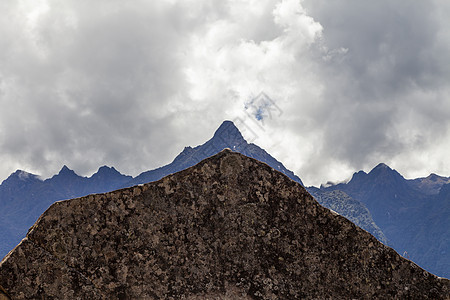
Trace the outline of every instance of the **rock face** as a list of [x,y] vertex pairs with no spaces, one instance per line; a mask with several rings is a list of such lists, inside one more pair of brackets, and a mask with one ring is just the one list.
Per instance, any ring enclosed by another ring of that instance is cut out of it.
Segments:
[[11,299],[5,290],[0,286],[0,300],[9,300]]
[[14,299],[279,299],[352,299],[399,298],[422,299],[448,299],[450,282],[428,273],[378,241],[371,235],[344,218],[319,205],[302,186],[263,163],[229,150],[225,150],[188,169],[166,177],[156,182],[104,194],[93,195],[55,203],[44,213],[30,230],[27,236],[0,264],[0,283]]

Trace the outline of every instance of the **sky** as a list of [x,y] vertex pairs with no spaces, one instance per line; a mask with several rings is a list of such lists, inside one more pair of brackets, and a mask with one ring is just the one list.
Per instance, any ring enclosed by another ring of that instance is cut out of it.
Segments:
[[233,120],[246,139],[262,147],[296,173],[307,186],[346,180],[357,170],[368,171],[379,163],[384,162],[408,178],[425,177],[431,172],[450,177],[450,30],[450,2],[446,0],[302,0],[235,0],[221,1],[199,0],[135,1],[109,0],[90,1],[84,0],[8,0],[0,2],[0,174],[0,182],[18,168],[48,178],[66,165],[80,175],[90,176],[102,165],[113,166],[124,174],[132,175],[170,163],[185,146],[196,146],[208,140],[224,120]]

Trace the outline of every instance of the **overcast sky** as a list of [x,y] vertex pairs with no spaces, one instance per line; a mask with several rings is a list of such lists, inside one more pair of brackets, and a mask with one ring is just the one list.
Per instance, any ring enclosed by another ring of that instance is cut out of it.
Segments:
[[[87,0],[11,1],[0,1],[0,180],[19,168],[48,178],[65,164],[81,175],[89,176],[102,165],[114,166],[123,173],[133,175],[169,163],[186,146],[196,146],[208,140],[223,120],[235,120],[246,138],[261,146],[292,170],[308,185],[344,180],[360,169],[368,171],[381,161],[408,177],[426,176],[432,172],[450,177],[450,2],[446,0],[304,0],[157,1]],[[251,101],[263,91],[272,101]]]

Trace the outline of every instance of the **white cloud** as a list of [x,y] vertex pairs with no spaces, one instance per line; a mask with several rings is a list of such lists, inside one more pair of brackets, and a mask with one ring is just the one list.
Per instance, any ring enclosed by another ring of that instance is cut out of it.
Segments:
[[[1,179],[20,168],[47,176],[56,172],[65,163],[81,174],[89,175],[100,165],[109,164],[126,173],[133,174],[168,163],[187,145],[195,146],[208,139],[223,120],[239,118],[251,125],[257,136],[255,141],[296,172],[306,184],[344,180],[354,170],[372,167],[382,160],[406,174],[423,174],[433,171],[450,175],[450,165],[444,151],[449,135],[449,62],[448,4],[444,1],[406,3],[398,0],[370,2],[357,0],[325,1],[268,0],[190,1],[69,1],[43,1],[1,3],[0,38],[0,138]],[[263,90],[283,113],[265,119],[262,128],[247,116],[244,105]]]

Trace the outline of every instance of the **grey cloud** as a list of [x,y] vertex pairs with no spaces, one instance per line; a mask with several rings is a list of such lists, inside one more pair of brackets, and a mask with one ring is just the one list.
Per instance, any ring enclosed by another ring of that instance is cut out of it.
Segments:
[[[142,5],[137,7],[115,3],[96,7],[86,6],[84,2],[73,1],[62,4],[54,3],[49,12],[42,15],[37,27],[32,30],[33,37],[28,36],[30,30],[13,15],[9,15],[10,21],[20,23],[10,29],[10,45],[4,48],[9,55],[2,59],[2,76],[10,85],[2,98],[2,106],[7,108],[1,115],[1,153],[14,160],[31,165],[47,174],[59,168],[62,163],[70,163],[81,173],[92,171],[103,161],[113,164],[122,161],[121,167],[131,164],[127,171],[139,171],[139,159],[151,161],[153,142],[162,139],[155,128],[164,126],[165,100],[183,89],[184,80],[180,70],[180,62],[176,55],[185,44],[185,36],[171,26],[171,21],[158,13],[156,5]],[[183,18],[182,11],[174,12],[179,20]],[[67,21],[70,13],[75,24]],[[27,49],[36,40],[36,47]],[[156,167],[156,160],[147,167]],[[133,159],[127,158],[127,153],[132,153]]]
[[[84,175],[89,175],[101,165],[107,164],[132,175],[169,162],[184,146],[200,144],[210,137],[223,119],[246,118],[244,104],[261,91],[268,93],[283,111],[283,116],[266,121],[266,129],[255,142],[265,146],[298,174],[307,185],[343,179],[356,169],[372,167],[381,161],[403,167],[402,172],[410,171],[406,160],[416,159],[415,152],[429,155],[431,167],[442,166],[434,172],[450,173],[450,163],[442,160],[445,140],[449,140],[450,116],[449,89],[450,34],[447,29],[450,6],[444,0],[428,1],[291,0],[240,1],[169,1],[165,2],[133,1],[52,1],[48,10],[34,16],[34,26],[27,17],[32,5],[1,3],[0,41],[0,157],[2,161],[1,178],[19,168],[49,176],[65,164]],[[421,157],[420,169],[426,172],[425,162]],[[281,3],[286,9],[277,11]]]
[[[441,3],[425,1],[346,1],[306,1],[305,5],[313,17],[324,26],[322,43],[329,49],[346,48],[347,52],[326,62],[320,70],[322,79],[325,83],[323,110],[319,111],[317,117],[324,122],[317,125],[322,127],[324,132],[323,151],[319,156],[345,163],[355,169],[372,167],[381,160],[402,166],[406,165],[404,161],[413,158],[412,152],[421,152],[436,147],[435,141],[447,137],[447,130],[450,126],[450,109],[444,103],[448,97],[449,62],[448,39],[442,39],[442,33],[449,22],[438,17],[443,8]],[[315,162],[308,170],[314,172]],[[403,172],[408,173],[409,169],[405,168]]]

